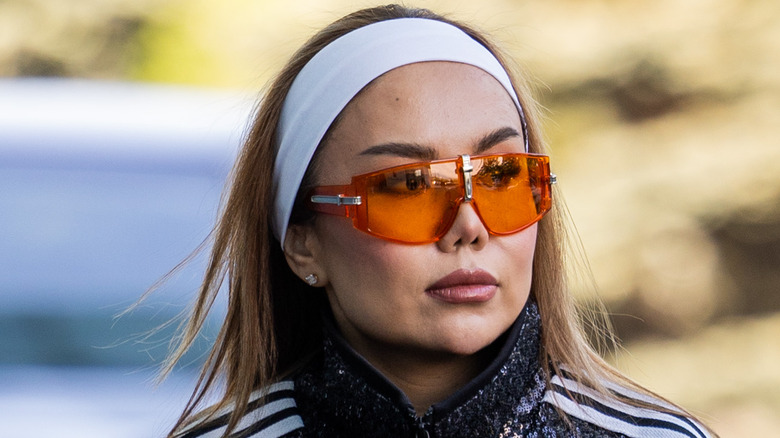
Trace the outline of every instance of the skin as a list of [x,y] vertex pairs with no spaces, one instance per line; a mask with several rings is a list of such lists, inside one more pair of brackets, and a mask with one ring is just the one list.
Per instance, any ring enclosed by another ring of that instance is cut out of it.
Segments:
[[[498,237],[487,232],[470,204],[463,203],[450,230],[440,241],[419,246],[388,242],[354,229],[350,219],[320,214],[312,225],[291,227],[285,246],[289,264],[301,278],[315,272],[326,292],[339,329],[352,347],[406,393],[418,413],[422,413],[432,404],[446,398],[478,374],[494,354],[488,347],[513,324],[529,297],[537,225],[512,235]],[[428,62],[408,65],[392,70],[373,82],[349,103],[321,151],[320,185],[348,184],[352,175],[423,160],[454,157],[463,154],[524,152],[520,117],[509,95],[493,77],[473,66],[448,62]],[[459,269],[484,270],[498,280],[494,295],[488,301],[475,303],[446,303],[425,291],[438,280]]]

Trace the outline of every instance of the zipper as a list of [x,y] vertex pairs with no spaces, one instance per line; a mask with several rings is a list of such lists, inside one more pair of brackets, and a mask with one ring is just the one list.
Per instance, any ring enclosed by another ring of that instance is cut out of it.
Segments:
[[415,438],[431,438],[431,434],[428,429],[429,425],[426,421],[423,420],[423,417],[419,417],[415,415],[415,426],[416,430],[415,434]]

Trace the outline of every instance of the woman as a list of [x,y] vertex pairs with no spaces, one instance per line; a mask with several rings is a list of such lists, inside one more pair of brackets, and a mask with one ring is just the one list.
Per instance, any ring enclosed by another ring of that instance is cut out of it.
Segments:
[[[194,437],[243,436],[393,436],[457,436],[708,437],[708,432],[691,415],[636,385],[612,369],[587,345],[563,279],[562,232],[558,209],[551,207],[551,187],[555,180],[544,155],[533,104],[524,85],[509,74],[503,57],[479,32],[426,11],[392,5],[359,11],[328,26],[303,46],[267,90],[234,173],[230,194],[214,236],[214,247],[202,290],[181,344],[168,365],[173,365],[192,343],[226,274],[230,280],[227,317],[193,396],[170,436]],[[201,403],[220,384],[219,402],[203,410]]]

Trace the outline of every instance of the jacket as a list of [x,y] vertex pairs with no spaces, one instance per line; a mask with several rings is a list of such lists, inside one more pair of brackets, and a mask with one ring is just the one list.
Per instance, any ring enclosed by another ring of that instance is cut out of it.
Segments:
[[[673,415],[653,409],[635,407],[606,397],[578,383],[565,374],[552,376],[548,383],[540,363],[541,324],[537,306],[530,300],[511,328],[498,341],[498,353],[490,365],[472,381],[445,400],[430,407],[423,416],[418,416],[407,397],[347,344],[331,321],[326,321],[322,353],[314,359],[295,377],[254,393],[247,413],[232,437],[260,438],[349,437],[437,438],[450,437],[509,437],[546,438],[550,437],[613,438],[710,438],[702,426],[682,415]],[[228,415],[224,415],[191,431],[185,437],[215,438],[222,436]],[[664,403],[607,382],[608,388],[625,396],[659,406]]]

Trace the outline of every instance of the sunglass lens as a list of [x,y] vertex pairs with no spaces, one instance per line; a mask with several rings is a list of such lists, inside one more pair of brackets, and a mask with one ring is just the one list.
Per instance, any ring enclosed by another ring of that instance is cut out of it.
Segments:
[[543,192],[539,184],[545,180],[538,178],[538,168],[533,157],[487,157],[482,160],[481,166],[474,177],[475,202],[480,215],[491,232],[498,234],[512,233],[530,225],[539,219],[544,212],[540,209],[540,197]]
[[442,176],[427,166],[404,168],[372,175],[366,184],[368,193],[366,205],[367,230],[371,233],[392,240],[411,243],[421,243],[433,241],[441,234],[446,225],[451,196],[447,193],[457,188],[457,180]]

